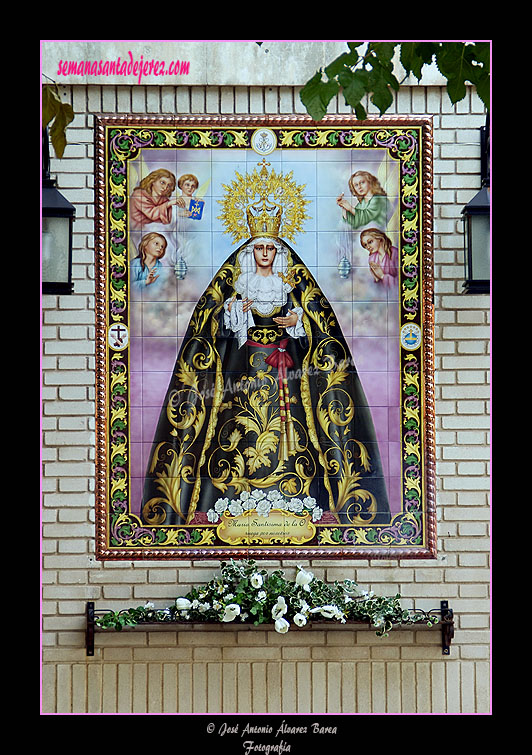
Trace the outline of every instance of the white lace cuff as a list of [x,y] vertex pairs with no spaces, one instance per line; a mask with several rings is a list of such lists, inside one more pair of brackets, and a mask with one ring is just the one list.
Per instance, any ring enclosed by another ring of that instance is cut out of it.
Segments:
[[286,328],[286,332],[293,338],[306,337],[306,332],[302,322],[303,313],[303,309],[300,307],[296,307],[291,310],[298,316],[298,320],[296,324],[292,326]]
[[254,326],[254,320],[250,309],[244,313],[242,300],[233,300],[230,312],[228,306],[230,301],[224,302],[224,326],[236,334],[239,344],[239,348],[244,344],[248,337],[247,332],[249,328]]

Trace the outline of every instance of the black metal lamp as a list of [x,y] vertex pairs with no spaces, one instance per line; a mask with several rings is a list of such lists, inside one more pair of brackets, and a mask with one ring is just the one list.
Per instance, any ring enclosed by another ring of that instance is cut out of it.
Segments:
[[471,294],[482,294],[490,292],[490,186],[489,163],[489,136],[488,125],[480,129],[481,133],[481,189],[462,210],[462,218],[464,225],[464,246],[465,274],[464,293]]
[[73,294],[72,269],[72,228],[75,215],[75,207],[56,189],[56,180],[50,177],[49,164],[49,148],[47,131],[43,129],[42,156],[42,243],[41,247],[42,257],[42,294]]

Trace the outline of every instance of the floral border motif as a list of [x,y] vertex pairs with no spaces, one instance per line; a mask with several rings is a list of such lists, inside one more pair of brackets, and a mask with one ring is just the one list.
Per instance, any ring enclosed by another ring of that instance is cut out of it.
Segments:
[[[328,115],[319,126],[304,118],[218,118],[215,125],[207,117],[189,118],[111,117],[96,116],[96,148],[97,388],[97,557],[103,559],[159,558],[245,556],[321,557],[350,558],[435,557],[434,445],[432,263],[432,131],[430,119],[399,119],[360,122]],[[142,148],[248,148],[254,130],[260,125],[278,129],[279,148],[382,148],[400,162],[401,305],[401,322],[415,322],[422,330],[422,346],[412,353],[401,349],[403,452],[403,510],[389,525],[336,527],[320,526],[317,546],[262,548],[212,547],[215,534],[211,526],[166,527],[146,526],[128,510],[128,399],[127,348],[117,351],[108,343],[108,329],[114,324],[128,324],[127,237],[127,164]]]

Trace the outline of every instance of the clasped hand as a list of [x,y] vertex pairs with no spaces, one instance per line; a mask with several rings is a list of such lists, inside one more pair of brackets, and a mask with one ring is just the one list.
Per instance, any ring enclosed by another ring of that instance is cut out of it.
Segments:
[[[298,315],[290,309],[289,314],[283,317],[274,317],[273,320],[276,324],[283,328],[292,327],[296,325],[298,321]],[[252,306],[254,301],[247,298],[242,299],[243,311],[245,314]],[[230,314],[233,303],[236,299],[236,295],[228,302],[228,310]]]

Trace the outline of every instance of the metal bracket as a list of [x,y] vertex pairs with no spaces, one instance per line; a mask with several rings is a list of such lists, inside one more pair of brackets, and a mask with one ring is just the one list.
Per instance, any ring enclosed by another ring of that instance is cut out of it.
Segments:
[[91,601],[86,603],[86,656],[94,656],[94,645],[95,623],[95,603]]
[[441,620],[442,646],[442,655],[450,655],[450,648],[451,642],[454,637],[454,615],[452,609],[450,609],[447,600],[440,601]]

